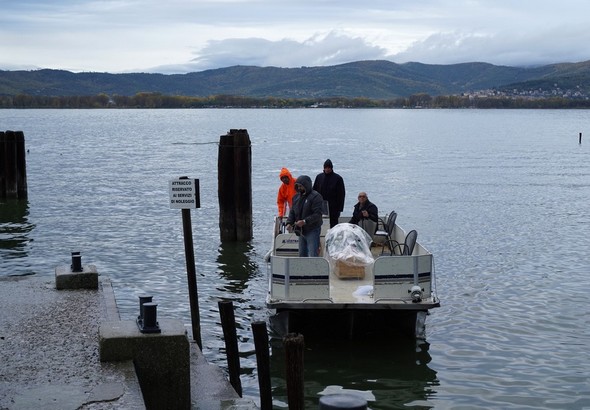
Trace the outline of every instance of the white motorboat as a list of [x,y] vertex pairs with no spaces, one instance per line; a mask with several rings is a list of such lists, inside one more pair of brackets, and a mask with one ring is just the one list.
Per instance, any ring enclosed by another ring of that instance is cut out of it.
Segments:
[[[330,230],[328,217],[324,217],[321,234],[320,257],[298,257],[298,238],[295,233],[286,233],[281,218],[275,218],[271,249],[266,256],[268,277],[267,307],[274,311],[271,321],[271,329],[281,335],[292,332],[305,334],[315,332],[335,334],[340,332],[350,337],[360,333],[384,333],[424,338],[425,320],[429,310],[441,306],[436,292],[433,255],[423,246],[415,240],[415,231],[410,235],[395,223],[396,216],[393,212],[381,220],[376,233],[374,225],[369,229],[370,235],[360,226],[344,223],[351,218],[341,217],[340,223]],[[353,235],[353,242],[343,240],[347,235]]]

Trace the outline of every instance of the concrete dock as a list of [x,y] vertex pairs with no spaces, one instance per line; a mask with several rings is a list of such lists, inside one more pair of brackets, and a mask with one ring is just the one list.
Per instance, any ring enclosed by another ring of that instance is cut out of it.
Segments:
[[[106,321],[120,320],[113,291],[109,279],[99,277],[98,289],[57,290],[54,276],[13,276],[0,276],[0,409],[44,409],[48,410],[89,409],[142,409],[146,408],[137,376],[132,361],[114,362],[101,362],[99,348],[99,325]],[[222,369],[207,362],[197,345],[190,342],[190,384],[192,409],[257,409],[256,405],[250,400],[240,398],[230,384]]]

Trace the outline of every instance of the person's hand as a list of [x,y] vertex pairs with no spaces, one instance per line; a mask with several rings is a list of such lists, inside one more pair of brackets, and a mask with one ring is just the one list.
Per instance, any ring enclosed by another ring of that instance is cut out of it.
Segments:
[[362,212],[361,210],[361,215],[362,213],[363,217],[367,218],[368,216],[368,211],[364,210]]
[[288,232],[291,233],[293,232],[293,228],[291,224],[287,224],[286,227]]
[[295,225],[299,227],[303,227],[303,226],[305,223],[305,221],[303,220],[299,220],[295,222]]

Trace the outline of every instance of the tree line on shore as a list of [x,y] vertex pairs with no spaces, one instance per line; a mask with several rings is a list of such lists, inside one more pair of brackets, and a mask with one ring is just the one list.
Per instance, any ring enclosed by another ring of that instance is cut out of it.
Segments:
[[542,98],[534,98],[503,96],[471,96],[467,95],[433,96],[423,93],[392,99],[380,99],[337,97],[313,99],[282,98],[272,97],[253,97],[226,95],[203,97],[180,96],[146,92],[128,96],[99,94],[92,96],[40,96],[24,94],[0,96],[0,108],[78,108],[204,108],[482,108],[494,108],[498,109],[521,108],[555,109],[590,108],[590,100],[558,97]]

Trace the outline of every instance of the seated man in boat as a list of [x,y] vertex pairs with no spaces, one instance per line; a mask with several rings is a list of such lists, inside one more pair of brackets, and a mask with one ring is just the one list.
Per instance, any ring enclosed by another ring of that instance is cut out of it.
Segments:
[[291,232],[295,231],[299,238],[299,256],[306,257],[308,256],[315,257],[319,256],[320,238],[321,227],[323,222],[322,213],[323,198],[318,192],[312,189],[312,183],[310,177],[306,175],[301,175],[296,179],[295,186],[297,193],[293,198],[293,205],[290,211],[286,224],[287,230]]
[[359,192],[358,197],[358,201],[354,208],[352,217],[348,223],[354,224],[358,224],[362,221],[368,219],[377,223],[378,221],[378,209],[376,205],[369,201],[368,196],[366,192]]

